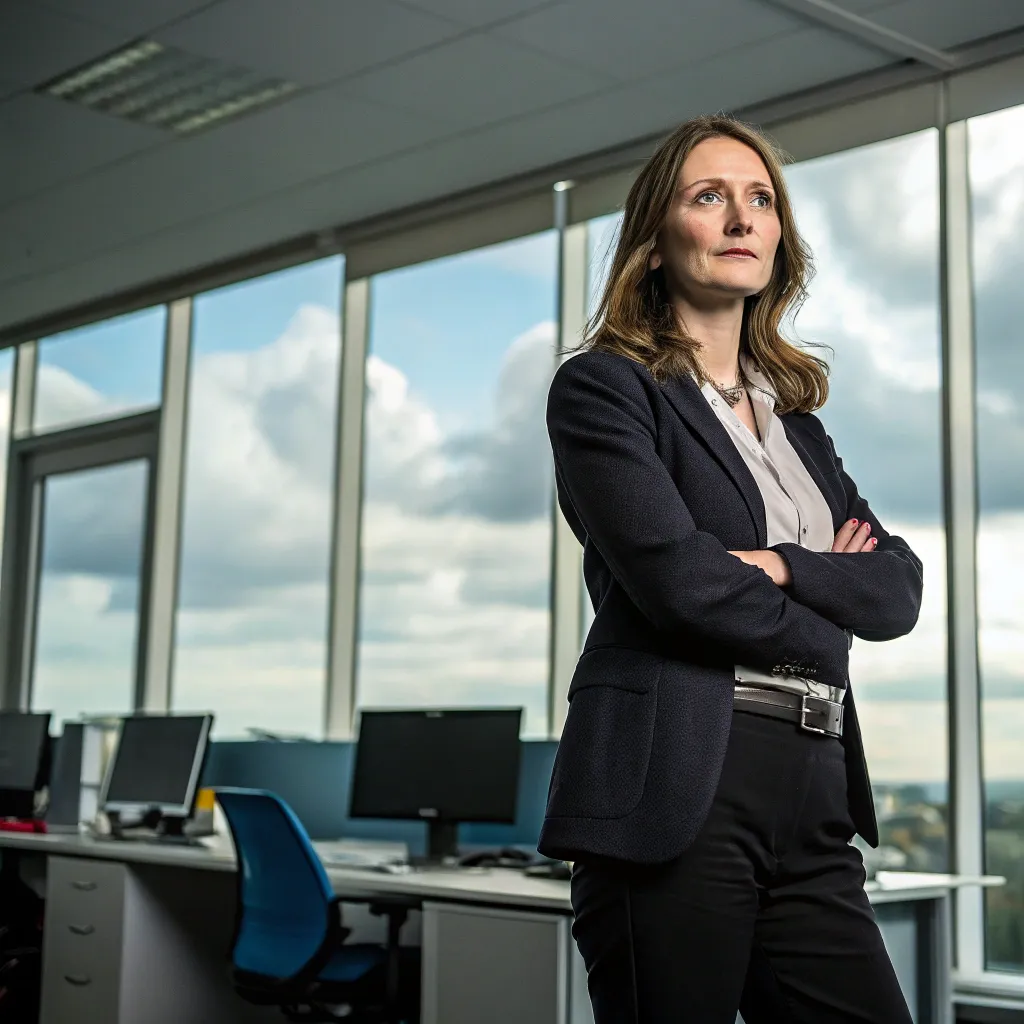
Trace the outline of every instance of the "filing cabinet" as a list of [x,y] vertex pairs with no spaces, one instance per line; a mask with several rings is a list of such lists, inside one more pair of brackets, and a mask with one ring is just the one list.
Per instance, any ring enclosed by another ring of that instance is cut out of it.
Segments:
[[40,1024],[69,1024],[80,1021],[101,1021],[117,1024],[121,1019],[121,973],[125,960],[123,950],[126,901],[132,897],[129,870],[124,864],[81,858],[52,857],[49,861],[43,947],[44,969],[47,984],[43,987]]

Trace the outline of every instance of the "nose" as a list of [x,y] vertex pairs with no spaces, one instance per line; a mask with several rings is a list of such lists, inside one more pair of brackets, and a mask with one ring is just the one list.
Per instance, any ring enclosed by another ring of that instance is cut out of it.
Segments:
[[725,227],[726,233],[731,236],[742,236],[750,233],[753,229],[753,221],[749,208],[743,203],[730,203],[728,211],[729,215]]

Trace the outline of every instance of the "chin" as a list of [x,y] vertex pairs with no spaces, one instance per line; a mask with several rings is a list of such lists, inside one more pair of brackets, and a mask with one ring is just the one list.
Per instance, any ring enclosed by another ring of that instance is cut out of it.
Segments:
[[738,275],[723,275],[713,282],[713,287],[723,293],[728,294],[736,298],[745,298],[756,295],[763,291],[767,283],[744,276]]

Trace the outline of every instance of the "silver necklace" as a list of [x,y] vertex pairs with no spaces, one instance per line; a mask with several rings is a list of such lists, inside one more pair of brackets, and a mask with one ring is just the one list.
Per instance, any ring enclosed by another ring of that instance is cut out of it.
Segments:
[[706,374],[705,377],[718,394],[728,403],[730,407],[734,407],[742,400],[746,393],[747,380],[743,370],[742,365],[740,365],[738,371],[738,381],[734,386],[728,387],[720,386],[716,381]]

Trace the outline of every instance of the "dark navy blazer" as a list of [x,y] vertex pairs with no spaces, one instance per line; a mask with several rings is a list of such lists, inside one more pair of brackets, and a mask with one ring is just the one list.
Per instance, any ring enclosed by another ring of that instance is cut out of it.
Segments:
[[727,552],[766,548],[766,518],[760,491],[729,435],[691,378],[658,383],[644,366],[623,356],[589,350],[561,364],[549,391],[547,414],[560,508],[584,549],[584,576],[597,614],[570,684],[568,713],[556,755],[539,849],[544,855],[571,860],[588,853],[650,864],[671,859],[692,843],[707,816],[720,775],[732,719],[735,663],[845,686],[844,734],[850,814],[861,837],[877,847],[877,825],[848,670],[849,641],[845,628],[864,640],[883,641],[909,633],[917,621],[922,593],[922,563],[902,539],[886,532],[856,489],[819,420],[812,413],[780,416],[790,441],[831,508],[836,531],[849,517],[870,522],[877,550],[854,554],[815,552],[787,542],[773,546],[791,567],[792,584],[780,588],[766,573]]

